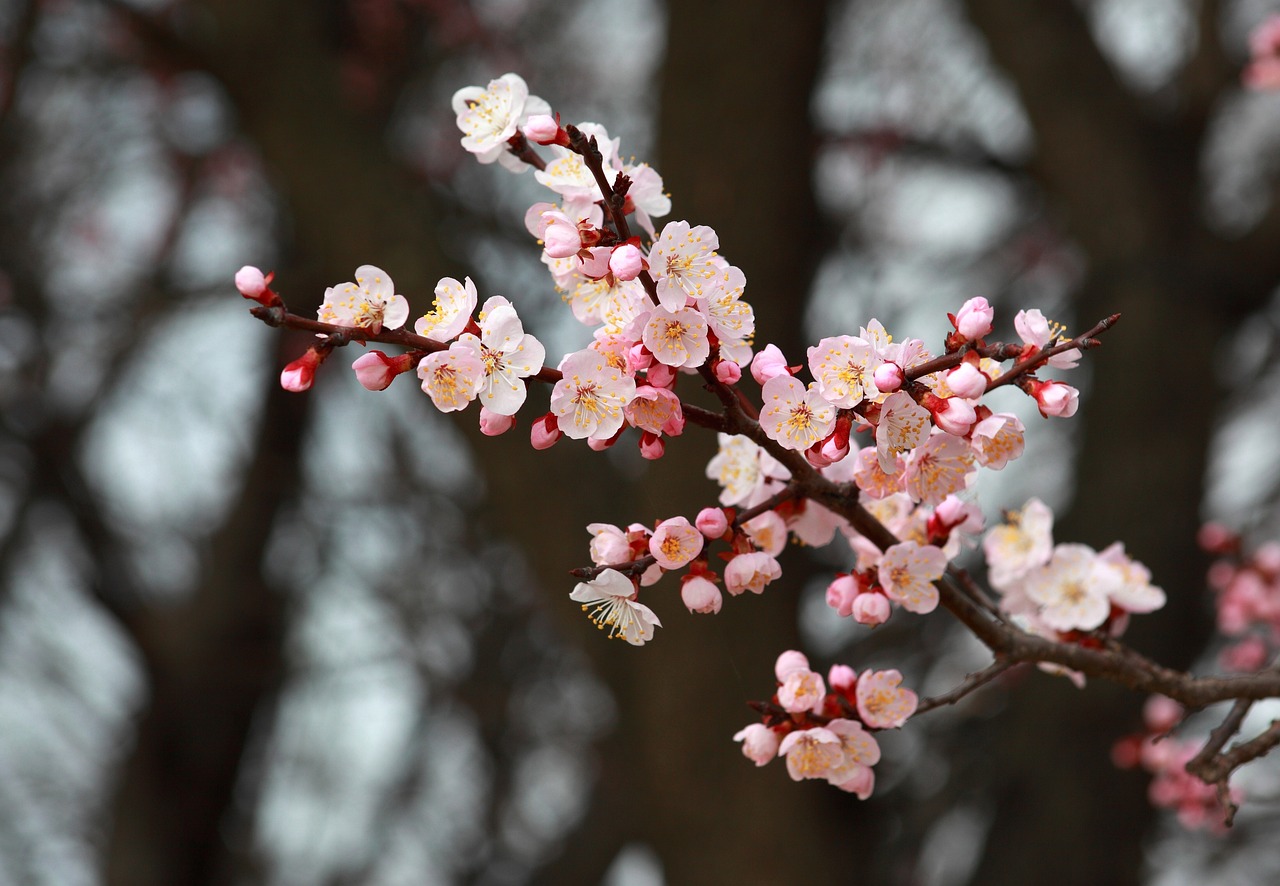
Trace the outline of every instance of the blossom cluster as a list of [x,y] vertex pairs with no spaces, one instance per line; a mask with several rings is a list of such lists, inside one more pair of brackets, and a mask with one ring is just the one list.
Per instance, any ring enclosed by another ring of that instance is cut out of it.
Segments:
[[865,800],[874,790],[874,767],[882,754],[873,733],[901,727],[918,707],[917,694],[901,687],[902,675],[896,670],[856,672],[846,665],[832,665],[826,679],[810,669],[808,658],[796,650],[782,652],[775,665],[777,688],[770,702],[755,705],[762,713],[762,722],[749,724],[733,737],[742,743],[742,753],[760,767],[777,757],[784,757],[792,780],[822,779]]
[[1217,557],[1208,571],[1208,583],[1215,593],[1218,632],[1231,641],[1220,654],[1220,663],[1224,670],[1243,673],[1257,671],[1272,661],[1280,647],[1280,543],[1269,541],[1247,555],[1242,549],[1241,539],[1218,524],[1208,524],[1201,529],[1199,540],[1202,547]]

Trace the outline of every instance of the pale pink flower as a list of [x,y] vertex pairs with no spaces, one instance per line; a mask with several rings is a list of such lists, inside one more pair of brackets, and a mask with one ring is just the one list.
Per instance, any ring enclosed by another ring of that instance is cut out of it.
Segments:
[[905,380],[905,375],[902,369],[898,364],[891,362],[882,362],[875,370],[873,376],[873,383],[879,392],[886,394],[896,392],[900,389]]
[[836,785],[841,790],[852,793],[860,799],[865,800],[870,796],[874,789],[875,779],[874,770],[868,766],[858,766],[850,778]]
[[531,445],[534,449],[539,451],[547,449],[554,445],[564,434],[559,428],[556,414],[549,412],[533,422],[530,435]]
[[702,534],[682,515],[660,522],[649,541],[649,550],[660,566],[667,570],[678,569],[686,565],[701,553],[704,541]]
[[777,691],[778,703],[790,713],[817,712],[821,710],[826,694],[825,684],[821,675],[808,669],[798,669],[790,672]]
[[712,330],[721,343],[722,356],[736,361],[736,356],[729,353],[743,346],[755,331],[754,311],[750,304],[741,299],[746,285],[745,276],[739,268],[725,264],[704,280],[703,293],[697,300],[698,308],[707,319]]
[[904,488],[913,500],[929,505],[939,504],[949,495],[966,489],[968,479],[973,470],[973,453],[968,443],[962,438],[945,433],[935,433],[914,450],[906,462],[904,482]]
[[983,543],[991,584],[998,590],[1005,591],[1018,579],[1032,569],[1047,563],[1052,554],[1053,544],[1052,536],[1053,512],[1039,499],[1031,498],[1020,511],[1008,512],[1007,521],[989,531]]
[[507,432],[517,423],[514,416],[497,413],[490,410],[482,405],[479,420],[479,426],[482,433],[486,436],[498,436]]
[[544,346],[533,336],[524,332],[522,323],[512,305],[500,296],[486,300],[480,316],[481,337],[464,332],[453,346],[470,350],[483,366],[483,378],[480,385],[479,396],[483,406],[497,414],[514,415],[524,403],[527,395],[525,379],[541,370],[545,356]]
[[871,627],[875,627],[887,621],[891,613],[890,601],[883,594],[872,592],[858,594],[853,600],[850,609],[850,614],[855,622]]
[[856,691],[856,704],[859,715],[866,726],[875,729],[900,728],[915,711],[918,703],[917,694],[910,690],[901,688],[902,675],[896,669],[883,671],[864,671],[858,681]]
[[683,431],[684,421],[681,403],[677,395],[669,390],[645,384],[637,386],[634,398],[630,401],[625,410],[626,419],[630,425],[655,434],[679,435]]
[[808,388],[800,381],[789,375],[780,375],[768,380],[763,386],[762,397],[764,406],[760,418],[761,427],[769,437],[789,449],[803,451],[824,438],[833,430],[837,410],[812,387]]
[[969,439],[979,464],[993,470],[1000,470],[1013,460],[1021,456],[1025,448],[1024,425],[1016,416],[1010,413],[994,413],[973,426]]
[[976,400],[984,394],[989,380],[985,374],[971,362],[965,360],[945,375],[946,386],[955,396],[969,400]]
[[869,343],[857,337],[845,335],[820,340],[817,346],[808,349],[808,364],[820,395],[838,408],[852,408],[865,399],[880,394],[873,381],[874,370],[881,362]]
[[560,366],[563,376],[553,389],[550,401],[551,409],[556,414],[560,430],[573,439],[593,438],[606,439],[613,437],[623,425],[625,407],[635,395],[636,386],[633,378],[625,372],[612,366],[596,351],[586,349],[566,356]]
[[829,783],[857,795],[861,799],[866,799],[873,789],[874,777],[871,768],[881,757],[880,749],[873,736],[865,731],[862,724],[855,720],[837,719],[828,722],[827,729],[836,735],[842,754],[840,760],[829,768],[825,776]]
[[1143,717],[1144,723],[1148,730],[1158,734],[1167,733],[1176,727],[1183,719],[1187,713],[1186,709],[1179,703],[1169,697],[1159,694],[1155,694],[1150,696],[1144,704],[1143,711]]
[[708,279],[714,277],[718,270],[717,260],[718,238],[713,228],[701,225],[692,227],[685,220],[667,223],[655,241],[649,255],[650,269],[657,285],[657,294],[662,307],[673,312],[683,309],[688,298],[699,298],[704,296],[704,285]]
[[[1064,328],[1059,324],[1049,322],[1038,309],[1019,311],[1014,320],[1015,329],[1025,344],[1034,346],[1038,350],[1044,350],[1053,339],[1063,334]],[[1047,365],[1062,369],[1068,369],[1076,366],[1081,356],[1079,349],[1071,349],[1048,359]]]
[[633,558],[630,542],[625,531],[614,525],[602,523],[592,523],[587,526],[587,530],[593,535],[590,545],[590,557],[596,566],[612,566],[630,562]]
[[477,305],[477,289],[469,276],[464,283],[459,283],[456,279],[446,277],[439,281],[434,291],[433,307],[427,314],[417,320],[414,327],[417,334],[438,342],[449,342],[458,336],[466,326]]
[[965,302],[955,316],[955,324],[957,332],[965,339],[971,341],[983,338],[991,332],[993,327],[994,311],[985,298],[978,297],[970,299]]
[[840,770],[845,760],[845,753],[839,737],[830,728],[818,727],[813,729],[792,731],[782,739],[777,753],[786,757],[788,773],[793,780],[825,778],[834,770]]
[[1078,390],[1071,386],[1060,382],[1044,382],[1037,384],[1033,382],[1033,394],[1042,417],[1059,417],[1068,418],[1074,415],[1078,408]]
[[854,461],[853,481],[862,492],[874,499],[883,499],[891,495],[904,491],[905,461],[900,458],[896,459],[894,473],[886,473],[882,468],[876,447],[867,447],[860,450]]
[[947,559],[943,551],[933,545],[920,545],[912,541],[906,541],[887,548],[879,565],[879,582],[887,597],[911,612],[923,614],[933,611],[938,604],[939,594],[933,583],[942,576],[945,570]]
[[743,755],[759,767],[765,765],[777,756],[779,748],[779,739],[776,733],[761,723],[755,723],[749,725],[734,735],[734,740],[743,742],[742,749]]
[[563,259],[576,256],[583,247],[583,243],[578,224],[558,210],[549,210],[542,213],[543,224],[541,234],[545,253],[550,257],[556,259]]
[[1129,558],[1125,552],[1123,542],[1116,542],[1103,550],[1099,555],[1099,560],[1114,567],[1119,571],[1122,581],[1118,588],[1111,591],[1110,600],[1116,606],[1132,613],[1147,613],[1155,611],[1163,607],[1166,601],[1166,595],[1162,589],[1150,584],[1151,572],[1142,564]]
[[876,449],[882,471],[892,473],[898,469],[897,456],[907,454],[925,441],[930,433],[930,412],[914,401],[909,394],[900,391],[890,395],[882,404],[880,419],[876,429]]
[[781,569],[775,558],[763,552],[738,554],[727,564],[724,574],[725,585],[730,594],[735,596],[747,590],[757,594],[761,594],[765,586],[781,576]]
[[638,277],[641,272],[647,269],[648,265],[643,254],[639,248],[629,242],[613,248],[609,258],[609,269],[620,280],[632,280]]
[[709,354],[708,326],[705,319],[697,310],[686,308],[670,311],[660,306],[652,311],[642,333],[643,343],[660,363],[673,367],[696,367],[705,362]]
[[636,222],[650,235],[650,240],[656,240],[655,229],[650,217],[663,217],[671,211],[671,200],[665,191],[662,177],[646,163],[633,164],[624,163],[621,171],[629,177],[632,183],[626,195],[634,205]]
[[641,456],[648,460],[656,460],[661,458],[665,453],[666,444],[664,438],[659,435],[646,431],[641,434],[638,444]]
[[741,367],[736,363],[732,361],[723,359],[715,362],[714,373],[718,381],[726,385],[735,385],[740,379],[742,374]]
[[484,363],[472,350],[455,342],[447,351],[434,352],[418,363],[417,371],[423,389],[442,412],[463,410],[479,393],[485,373]]
[[318,320],[335,325],[368,330],[376,334],[384,328],[397,329],[403,325],[408,316],[409,308],[407,300],[401,295],[395,294],[393,282],[385,272],[375,266],[363,265],[356,270],[354,283],[347,283],[326,289],[324,300],[318,311]]
[[386,390],[397,375],[408,370],[411,362],[408,355],[404,354],[391,358],[380,351],[372,350],[360,356],[353,362],[352,367],[360,384],[368,390],[373,391]]
[[1039,617],[1048,627],[1058,631],[1091,630],[1103,624],[1110,612],[1110,594],[1119,590],[1123,580],[1118,569],[1101,561],[1092,548],[1079,544],[1061,544],[1056,547],[1048,563],[1031,570],[1022,579],[1022,588],[1028,599],[1040,606]]
[[486,165],[496,160],[511,171],[520,171],[526,166],[506,150],[506,143],[529,116],[549,114],[551,109],[545,101],[529,94],[526,82],[518,74],[509,73],[489,82],[488,87],[470,86],[455,91],[451,102],[458,128],[463,132],[462,147]]
[[750,367],[753,378],[762,386],[775,377],[790,375],[790,371],[785,357],[777,346],[772,344],[768,344],[754,358]]
[[778,683],[783,683],[791,673],[798,671],[808,671],[810,667],[809,659],[802,652],[795,650],[788,650],[780,653],[775,662],[775,677]]
[[542,145],[548,145],[557,141],[561,129],[555,118],[549,114],[531,114],[522,129],[528,139]]
[[571,599],[582,604],[582,608],[599,629],[606,630],[610,639],[620,638],[633,645],[638,647],[654,637],[654,628],[662,626],[659,619],[648,607],[635,601],[637,590],[631,579],[615,569],[605,569],[595,580],[578,583],[570,595]]
[[926,395],[925,400],[935,425],[941,430],[956,437],[966,437],[976,421],[976,414],[973,404],[959,397],[944,398]]
[[691,613],[710,614],[718,613],[722,606],[722,594],[716,585],[706,577],[689,575],[684,578],[681,585],[681,599]]
[[859,593],[859,583],[849,574],[840,574],[828,585],[825,596],[828,606],[836,610],[841,617],[848,617],[851,613],[852,603]]
[[785,521],[776,511],[768,510],[758,515],[742,525],[742,528],[752,540],[756,548],[776,558],[785,549],[788,536],[788,531]]
[[854,689],[857,683],[857,672],[847,665],[839,664],[833,664],[829,670],[827,680],[828,685],[832,691],[848,692]]
[[729,521],[723,509],[709,507],[701,510],[696,518],[695,523],[699,530],[707,539],[713,540],[723,538],[729,527]]
[[710,479],[716,480],[722,488],[719,498],[721,504],[727,506],[738,505],[750,502],[765,486],[768,481],[789,479],[790,472],[746,436],[719,433],[719,451],[708,463],[705,474]]

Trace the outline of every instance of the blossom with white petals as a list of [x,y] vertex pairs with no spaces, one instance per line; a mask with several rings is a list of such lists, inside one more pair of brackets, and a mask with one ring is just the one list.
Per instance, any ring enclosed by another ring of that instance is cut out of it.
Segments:
[[[1051,341],[1064,334],[1064,326],[1048,321],[1039,309],[1019,311],[1014,320],[1015,329],[1026,345],[1030,345],[1037,350],[1044,350]],[[1047,365],[1062,369],[1069,369],[1076,366],[1082,354],[1078,349],[1071,349],[1048,359]]]
[[1025,428],[1019,417],[1010,413],[995,413],[975,424],[970,435],[969,440],[979,464],[993,470],[1000,470],[1011,461],[1021,456],[1025,446],[1024,436]]
[[[603,199],[593,174],[580,156],[567,148],[556,145],[550,148],[555,157],[547,163],[545,169],[535,171],[536,180],[568,200],[583,200],[594,201]],[[578,129],[586,136],[595,138],[606,169],[611,166],[617,154],[619,139],[610,139],[604,126],[585,122],[578,125]]]
[[857,710],[864,724],[874,729],[900,728],[917,709],[918,697],[913,691],[901,688],[902,674],[895,669],[881,671],[866,670],[859,678],[855,692]]
[[418,365],[417,373],[422,383],[422,388],[431,398],[436,407],[444,412],[463,410],[477,395],[485,375],[484,364],[474,351],[455,342],[448,350],[435,352],[422,359]]
[[651,312],[642,332],[642,342],[660,363],[674,367],[697,367],[706,361],[710,351],[707,321],[697,310],[688,308],[670,311],[660,305]]
[[1052,536],[1053,512],[1039,499],[1031,498],[1020,511],[1007,513],[1007,521],[993,528],[982,542],[987,561],[989,580],[997,590],[1006,591],[1026,572],[1047,562],[1052,554],[1053,544]]
[[779,375],[767,380],[762,389],[763,408],[760,418],[761,427],[769,437],[788,449],[803,451],[830,434],[836,420],[836,408],[819,394],[815,386],[808,388],[799,380],[789,375]]
[[704,542],[703,534],[683,516],[677,516],[661,522],[654,531],[649,541],[649,552],[663,569],[670,570],[678,569],[688,564],[701,553]]
[[722,488],[719,499],[722,506],[749,504],[756,495],[769,480],[784,480],[790,478],[790,472],[750,439],[744,436],[718,433],[719,451],[709,462],[705,472],[707,477],[717,481]]
[[458,336],[466,326],[477,305],[478,299],[476,287],[469,276],[463,284],[453,278],[445,277],[438,282],[434,291],[433,307],[428,313],[416,321],[414,329],[417,334],[438,342],[449,342]]
[[1166,601],[1165,592],[1160,588],[1150,584],[1151,572],[1142,564],[1131,559],[1125,552],[1123,542],[1116,542],[1106,548],[1098,555],[1099,560],[1116,568],[1120,573],[1122,580],[1120,586],[1110,592],[1110,599],[1113,604],[1129,612],[1138,613],[1149,613],[1163,607]]
[[819,712],[823,705],[826,693],[826,689],[822,676],[815,672],[805,669],[798,669],[789,673],[777,691],[778,703],[789,713]]
[[896,457],[910,452],[925,441],[929,435],[931,426],[929,411],[915,402],[909,394],[900,391],[892,394],[883,402],[879,422],[876,428],[876,447],[881,469],[886,473],[894,473],[898,468]]
[[907,541],[887,548],[879,565],[879,583],[888,597],[910,612],[925,614],[934,610],[939,602],[938,589],[932,584],[944,574],[947,561],[946,556],[942,550],[932,545],[920,545],[912,541]]
[[1039,617],[1048,627],[1058,631],[1091,630],[1102,625],[1110,613],[1110,594],[1121,591],[1123,576],[1117,567],[1100,559],[1095,551],[1083,544],[1061,544],[1056,547],[1048,563],[1030,570],[1020,581],[1027,598],[1040,606]]
[[820,340],[817,346],[808,349],[808,365],[823,398],[840,408],[852,408],[868,397],[873,398],[879,394],[873,379],[874,372],[882,361],[867,341],[853,336],[843,335]]
[[623,370],[611,365],[607,359],[595,350],[585,349],[566,356],[559,367],[563,375],[553,389],[550,400],[551,411],[556,415],[559,427],[568,436],[574,439],[592,438],[608,440],[621,428],[624,418],[624,408],[635,395],[636,386],[633,378]]
[[470,349],[483,365],[484,374],[479,393],[482,405],[492,412],[501,415],[514,415],[524,403],[527,393],[524,378],[536,374],[542,367],[545,356],[545,348],[534,336],[526,334],[513,306],[505,299],[495,296],[486,301],[480,315],[481,337],[465,332],[454,345]]
[[507,151],[507,142],[530,116],[550,114],[551,108],[547,102],[529,93],[527,83],[518,74],[509,73],[489,82],[488,87],[470,86],[457,90],[452,97],[452,108],[457,117],[456,122],[463,135],[461,142],[464,149],[476,155],[479,162],[486,164],[498,161],[505,167],[514,171],[521,171],[527,166]]
[[763,552],[737,554],[728,563],[724,572],[725,585],[730,594],[735,596],[748,590],[759,595],[767,585],[781,576],[781,569],[775,558]]
[[394,292],[394,284],[385,271],[370,265],[362,265],[355,271],[355,282],[326,289],[323,302],[318,310],[318,320],[336,325],[368,330],[376,334],[384,328],[396,329],[402,326],[408,317],[409,307],[407,300]]
[[966,489],[968,477],[972,474],[974,457],[968,442],[962,438],[943,432],[933,434],[912,452],[907,461],[904,481],[905,489],[912,499],[927,505],[937,505],[949,495]]
[[632,580],[618,570],[606,569],[592,581],[579,583],[570,594],[571,599],[582,604],[582,608],[599,629],[607,630],[609,639],[620,638],[635,646],[640,646],[654,637],[654,628],[662,625],[653,610],[635,600],[638,592]]
[[657,285],[657,295],[662,306],[671,311],[677,311],[685,307],[687,299],[704,297],[708,279],[715,277],[720,269],[717,259],[718,237],[712,228],[702,225],[692,227],[685,221],[675,221],[667,224],[654,242],[649,257],[651,272]]

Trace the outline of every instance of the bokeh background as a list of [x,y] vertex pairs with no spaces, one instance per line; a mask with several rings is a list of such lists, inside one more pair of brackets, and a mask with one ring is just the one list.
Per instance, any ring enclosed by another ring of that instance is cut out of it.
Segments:
[[1220,518],[1260,539],[1279,533],[1280,96],[1247,94],[1238,84],[1250,28],[1280,8],[1270,0],[671,0],[5,0],[0,3],[0,885],[367,884],[1254,884],[1280,881],[1276,780],[1262,763],[1245,772],[1254,796],[1229,836],[1187,835],[1147,805],[1145,777],[1111,767],[1110,743],[1139,724],[1140,697],[1032,673],[886,735],[876,795],[868,802],[746,762],[729,739],[769,690],[775,654],[802,643],[817,663],[900,668],[925,693],[944,691],[985,659],[944,617],[895,621],[871,635],[826,610],[821,590],[848,553],[789,551],[783,581],[711,618],[685,614],[672,584],[649,600],[666,625],[644,650],[604,641],[568,599],[568,569],[586,563],[587,522],[647,522],[710,504],[717,490],[701,474],[715,441],[692,432],[648,464],[628,441],[602,456],[570,443],[533,453],[521,432],[481,443],[472,415],[441,417],[408,379],[377,396],[358,389],[339,351],[307,395],[282,393],[277,371],[307,343],[253,321],[230,281],[242,263],[273,269],[289,306],[304,313],[363,262],[385,267],[419,315],[439,277],[473,275],[482,295],[506,294],[553,354],[581,346],[587,334],[561,304],[520,221],[538,186],[462,153],[448,104],[453,90],[516,70],[569,121],[597,120],[664,175],[677,218],[714,226],[728,258],[744,269],[761,336],[798,361],[805,344],[879,318],[894,331],[941,342],[947,310],[978,294],[1000,305],[1004,333],[1017,307],[1038,307],[1078,332],[1117,310],[1126,316],[1073,378],[1086,392],[1080,417],[1054,426],[1029,413],[1031,454],[982,487],[989,518],[1037,493],[1060,509],[1057,538],[1101,546],[1121,538],[1170,594],[1168,609],[1134,623],[1133,644],[1173,666],[1211,666],[1212,613],[1193,536],[1202,519]]

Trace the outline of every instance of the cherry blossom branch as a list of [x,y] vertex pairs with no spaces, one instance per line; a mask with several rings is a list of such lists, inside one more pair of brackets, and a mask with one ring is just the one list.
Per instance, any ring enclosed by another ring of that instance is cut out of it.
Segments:
[[983,686],[993,681],[1005,673],[1026,664],[998,658],[992,664],[980,671],[969,674],[964,681],[948,692],[921,700],[915,711],[916,716],[941,707],[954,704]]

